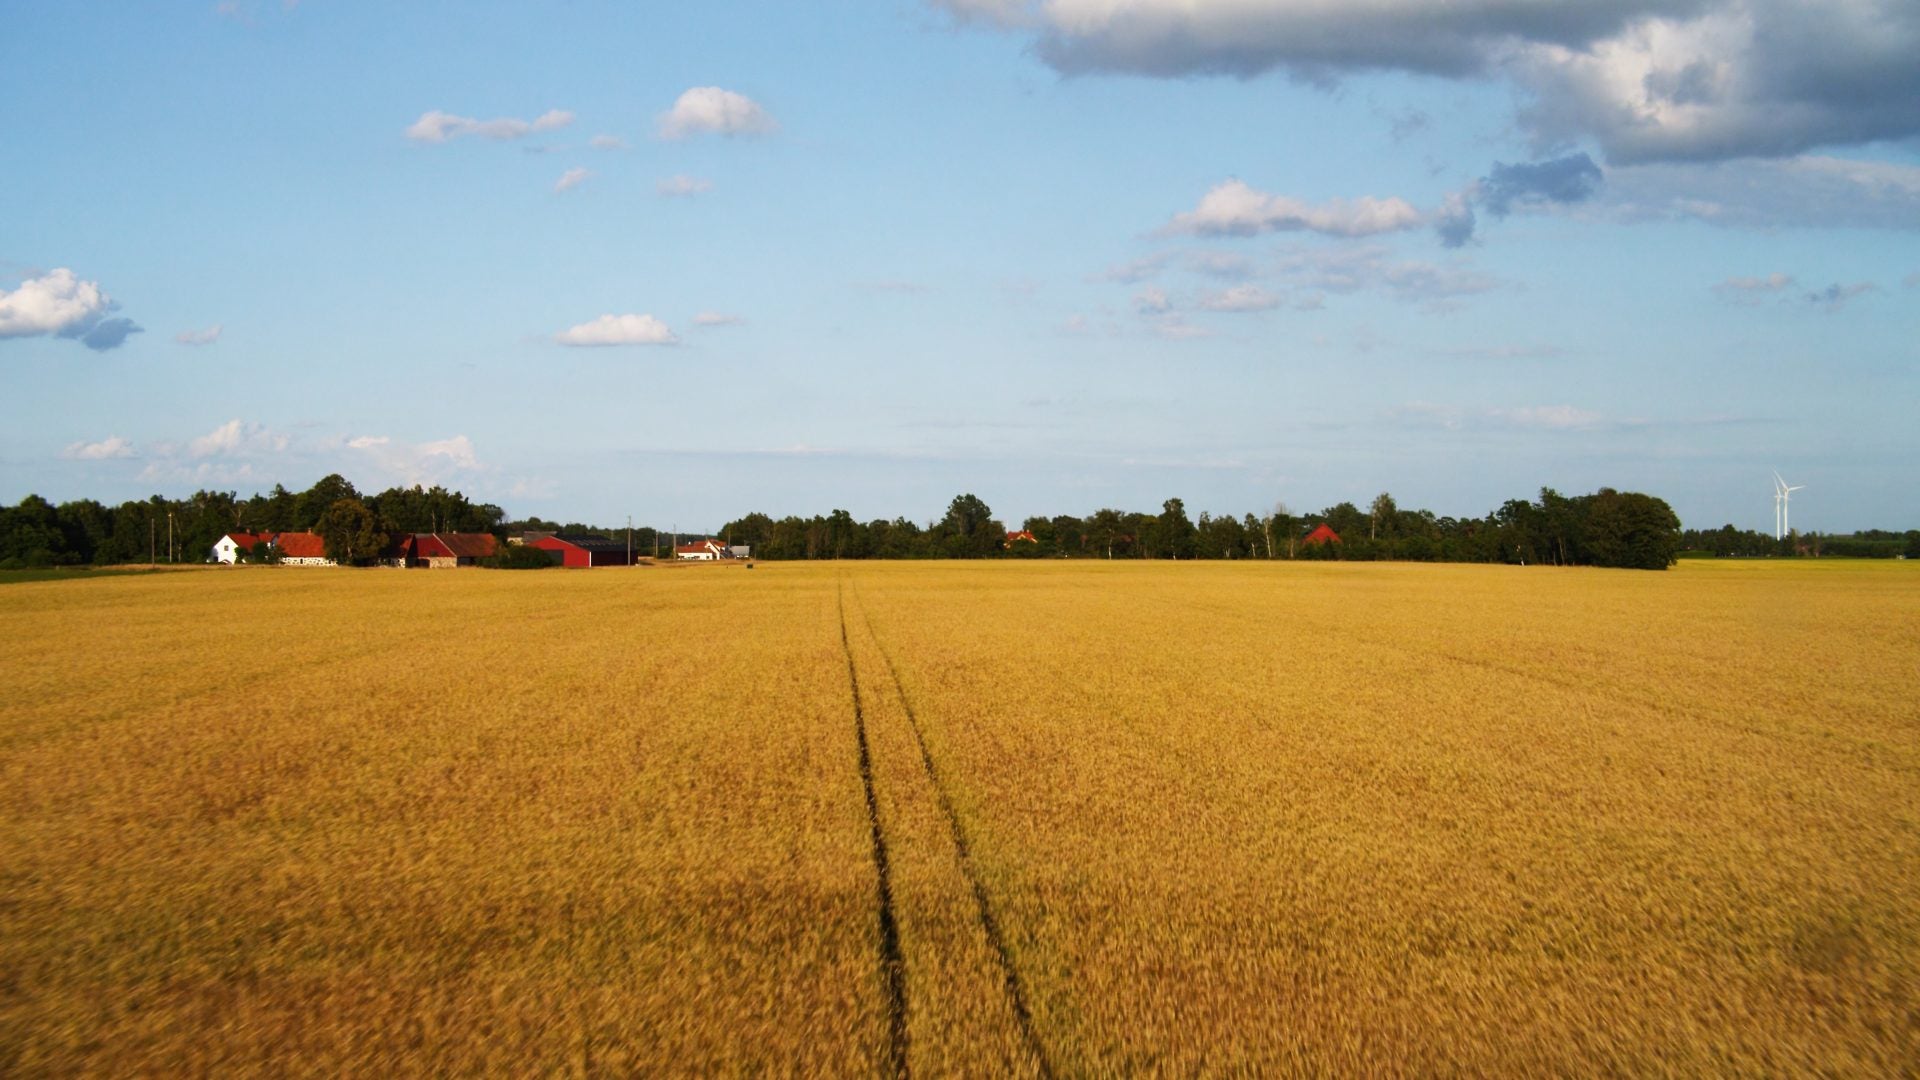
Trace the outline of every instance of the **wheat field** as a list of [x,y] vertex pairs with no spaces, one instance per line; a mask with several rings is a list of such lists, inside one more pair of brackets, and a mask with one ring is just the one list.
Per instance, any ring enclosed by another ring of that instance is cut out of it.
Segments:
[[1390,564],[775,564],[525,573],[256,568],[0,585],[0,1072],[11,1075],[772,1073],[821,1075],[1355,1073],[1913,1073],[1920,1065],[1920,576],[1904,563],[1684,563],[1670,573]]

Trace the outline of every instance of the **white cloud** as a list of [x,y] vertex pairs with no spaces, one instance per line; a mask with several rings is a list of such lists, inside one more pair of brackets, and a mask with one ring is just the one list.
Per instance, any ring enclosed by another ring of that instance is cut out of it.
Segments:
[[128,440],[119,436],[111,436],[101,441],[92,443],[76,442],[69,445],[62,451],[61,457],[71,460],[82,460],[89,461],[137,457],[133,444]]
[[563,345],[574,346],[665,345],[677,343],[677,338],[666,324],[649,314],[604,314],[593,321],[577,325],[554,335],[554,340]]
[[777,130],[778,125],[762,106],[744,95],[717,87],[691,87],[679,97],[672,108],[659,116],[658,129],[661,138],[676,139],[707,132],[727,135],[756,135],[769,134]]
[[1253,284],[1241,284],[1224,290],[1205,293],[1198,299],[1198,305],[1201,309],[1214,312],[1237,313],[1271,310],[1283,302],[1281,297]]
[[687,197],[705,193],[713,190],[712,180],[683,174],[679,174],[659,181],[656,185],[656,192],[663,197]]
[[592,171],[583,167],[576,167],[566,170],[556,182],[553,189],[554,193],[563,193],[576,187],[585,181],[593,175]]
[[235,418],[204,435],[191,439],[186,448],[187,455],[194,458],[252,456],[286,451],[290,443],[289,437],[272,431],[258,423],[248,423]]
[[479,120],[431,109],[405,130],[406,137],[417,142],[443,143],[462,136],[475,135],[494,140],[515,140],[534,133],[566,127],[574,121],[574,114],[564,110],[551,110],[530,121],[513,118]]
[[610,134],[596,134],[589,139],[589,144],[592,148],[602,150],[614,150],[625,149],[628,144],[623,138]]
[[743,316],[708,311],[695,314],[693,321],[696,325],[704,327],[718,327],[744,325],[746,320]]
[[1286,196],[1266,194],[1234,178],[1218,185],[1204,195],[1194,210],[1177,214],[1163,231],[1208,236],[1251,236],[1269,232],[1306,231],[1341,237],[1360,237],[1415,228],[1425,221],[1420,212],[1402,198],[1365,196],[1352,200],[1335,199],[1316,205]]
[[111,300],[96,282],[80,280],[70,269],[60,268],[37,278],[26,279],[12,292],[0,291],[0,337],[34,336],[60,333],[110,311]]
[[180,331],[175,337],[176,343],[188,346],[203,346],[215,343],[220,339],[224,327],[220,324],[215,324],[204,329],[190,329]]
[[141,332],[141,328],[125,317],[109,317],[119,307],[96,282],[81,280],[71,269],[57,268],[37,278],[26,279],[13,291],[0,290],[0,339],[47,335],[77,340],[90,349],[102,351],[120,346],[130,334]]
[[386,435],[362,435],[345,440],[344,447],[354,453],[348,469],[361,477],[370,471],[380,484],[406,486],[437,483],[459,475],[486,471],[470,438],[465,435],[456,435],[446,439],[416,443]]

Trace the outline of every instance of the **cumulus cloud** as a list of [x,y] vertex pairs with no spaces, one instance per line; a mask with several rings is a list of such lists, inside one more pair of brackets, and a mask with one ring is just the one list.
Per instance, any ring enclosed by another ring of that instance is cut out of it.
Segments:
[[690,197],[711,191],[713,187],[712,180],[683,174],[678,174],[659,181],[656,185],[656,192],[663,197]]
[[474,135],[493,140],[517,140],[530,134],[563,128],[574,122],[574,114],[564,110],[551,110],[530,121],[513,118],[480,120],[431,109],[405,130],[406,137],[412,141],[439,144],[463,136]]
[[583,167],[574,167],[565,171],[554,185],[553,190],[556,194],[568,191],[583,183],[593,175],[592,171]]
[[0,338],[50,335],[75,340],[92,350],[103,351],[122,345],[128,336],[143,330],[130,319],[111,315],[119,306],[95,282],[82,280],[71,269],[59,268],[38,277],[26,279],[13,291],[0,290]]
[[135,457],[136,453],[134,446],[129,440],[119,436],[111,436],[98,442],[76,442],[69,445],[62,451],[61,457],[71,460],[93,461]]
[[223,329],[222,324],[215,324],[203,329],[191,329],[183,330],[176,334],[174,339],[177,344],[195,347],[209,345],[217,342],[221,336]]
[[1526,104],[1518,119],[1543,144],[1592,137],[1611,163],[1787,156],[1825,145],[1846,145],[1920,135],[1920,6],[1902,0],[1619,0],[1258,0],[929,0],[960,18],[1007,28],[1030,28],[1039,58],[1064,74],[1106,72],[1161,77],[1224,75],[1244,78],[1275,70],[1321,85],[1360,71],[1403,71],[1457,79],[1505,73],[1521,88]]
[[472,442],[466,435],[456,435],[446,439],[415,443],[385,435],[364,435],[347,439],[344,445],[361,461],[392,482],[402,485],[434,482],[456,473],[480,471],[484,468]]
[[742,325],[746,322],[745,318],[737,315],[709,311],[696,314],[693,320],[697,326],[708,327],[718,327]]
[[658,131],[661,138],[678,139],[701,133],[715,133],[725,135],[763,135],[777,131],[778,125],[761,105],[744,95],[718,87],[691,87],[677,99],[673,107],[658,118]]
[[649,314],[604,314],[597,319],[571,327],[554,335],[555,342],[569,346],[668,345],[676,343],[678,339],[664,322]]
[[261,424],[245,422],[235,417],[207,434],[190,439],[185,448],[186,455],[193,458],[252,456],[282,452],[288,449],[291,440],[288,436],[272,431]]
[[1287,196],[1263,193],[1236,178],[1219,184],[1204,195],[1194,210],[1177,214],[1162,231],[1207,236],[1250,236],[1271,232],[1305,231],[1340,237],[1361,237],[1413,228],[1421,224],[1424,218],[1411,204],[1395,196],[1382,199],[1366,196],[1351,200],[1336,199],[1315,205]]

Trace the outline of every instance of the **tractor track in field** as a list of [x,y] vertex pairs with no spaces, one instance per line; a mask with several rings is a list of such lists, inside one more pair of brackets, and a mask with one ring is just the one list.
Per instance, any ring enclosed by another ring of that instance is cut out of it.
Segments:
[[888,1022],[888,1053],[891,1075],[898,1077],[908,1077],[908,1033],[906,1017],[905,969],[893,899],[888,849],[881,825],[873,777],[872,758],[860,696],[858,677],[847,629],[843,584],[837,594],[841,638],[851,689],[860,772],[869,824],[873,859],[876,869],[882,970],[886,981]]
[[[1050,1079],[1055,1075],[1050,1058],[1037,1034],[1024,986],[972,855],[972,849],[963,824],[932,757],[918,717],[911,704],[893,657],[880,640],[866,605],[858,604],[864,623],[885,664],[918,749],[922,766],[947,824],[959,866],[973,894],[978,920],[997,958],[1008,1000],[1024,1043],[1038,1067],[1039,1076]],[[843,637],[845,632],[843,602],[842,611]]]

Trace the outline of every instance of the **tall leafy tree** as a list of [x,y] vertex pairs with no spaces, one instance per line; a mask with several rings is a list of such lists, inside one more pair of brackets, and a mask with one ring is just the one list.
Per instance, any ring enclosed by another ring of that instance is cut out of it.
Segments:
[[387,534],[379,528],[374,514],[359,499],[343,498],[332,504],[323,514],[317,530],[323,541],[327,556],[341,565],[353,565],[376,558],[388,542]]

